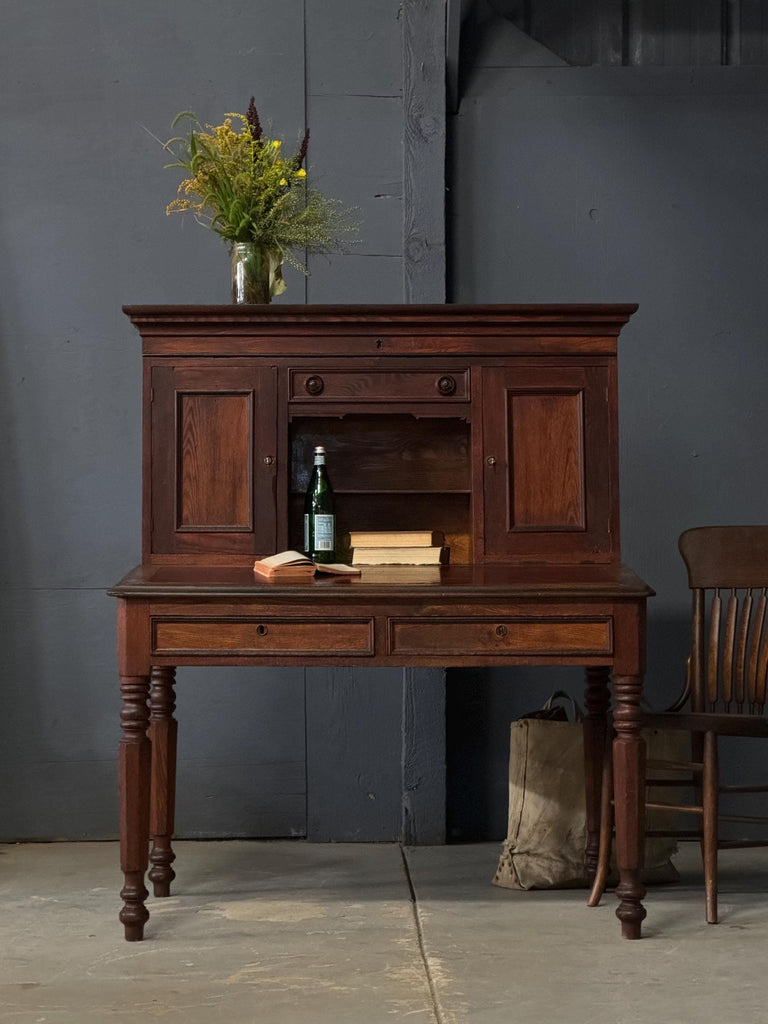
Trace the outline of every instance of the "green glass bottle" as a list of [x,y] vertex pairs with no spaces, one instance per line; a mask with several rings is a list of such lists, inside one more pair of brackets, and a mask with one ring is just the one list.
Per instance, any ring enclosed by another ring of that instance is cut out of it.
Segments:
[[305,497],[304,516],[304,553],[314,561],[323,564],[333,563],[335,559],[335,519],[333,494],[325,462],[325,448],[317,445],[314,449],[314,466]]

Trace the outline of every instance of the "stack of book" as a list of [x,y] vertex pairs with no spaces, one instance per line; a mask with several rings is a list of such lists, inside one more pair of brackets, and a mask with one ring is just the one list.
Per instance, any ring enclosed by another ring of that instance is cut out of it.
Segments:
[[350,536],[350,545],[353,550],[352,564],[364,566],[379,565],[433,565],[437,566],[448,563],[450,550],[444,543],[444,535],[438,531],[351,531]]

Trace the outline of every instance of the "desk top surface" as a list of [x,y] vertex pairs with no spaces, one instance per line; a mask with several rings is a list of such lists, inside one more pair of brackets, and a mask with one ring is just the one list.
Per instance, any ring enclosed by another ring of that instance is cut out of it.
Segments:
[[125,598],[196,597],[250,597],[257,599],[270,595],[290,595],[300,599],[313,594],[329,599],[380,597],[397,598],[428,591],[430,596],[452,598],[481,596],[519,598],[587,597],[636,598],[653,596],[655,591],[622,563],[565,565],[535,564],[522,565],[486,564],[404,567],[363,567],[360,576],[337,576],[318,574],[310,578],[270,580],[255,574],[249,566],[171,565],[144,564],[136,567],[107,592],[111,596]]

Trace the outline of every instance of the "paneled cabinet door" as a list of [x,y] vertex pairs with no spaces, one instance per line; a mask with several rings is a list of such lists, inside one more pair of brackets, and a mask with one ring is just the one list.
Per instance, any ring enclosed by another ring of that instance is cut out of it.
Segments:
[[221,367],[220,363],[194,367],[154,366],[151,371],[150,408],[151,479],[149,494],[152,555],[205,555],[230,556],[274,553],[276,537],[276,370],[268,366],[257,367],[253,362]]
[[617,464],[615,426],[610,398],[612,384],[606,364],[574,366],[536,367],[529,365],[506,369],[483,369],[483,437],[484,557],[518,561],[604,562],[618,558]]

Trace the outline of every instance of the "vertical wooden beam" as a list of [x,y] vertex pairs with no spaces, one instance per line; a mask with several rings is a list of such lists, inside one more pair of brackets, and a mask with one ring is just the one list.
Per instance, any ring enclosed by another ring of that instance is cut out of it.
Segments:
[[[406,303],[445,302],[446,292],[445,196],[447,0],[403,0],[403,97],[404,127],[403,292]],[[403,681],[402,815],[401,836],[404,843],[444,843],[445,835],[445,673],[440,669],[404,670]],[[457,84],[458,80],[458,32],[462,5],[453,3],[452,45]]]
[[401,770],[398,754],[402,739],[400,707],[402,670],[394,668],[318,667],[306,669],[307,761],[307,839],[311,842],[392,842],[399,838],[401,826]]
[[458,113],[459,99],[459,71],[462,12],[464,5],[463,0],[446,0],[446,97],[447,109],[450,114]]
[[445,236],[446,22],[446,0],[403,0],[404,209],[403,216],[404,300],[411,303],[440,302],[445,300],[446,270]]
[[445,792],[446,786],[445,715],[445,671],[441,669],[427,669],[405,668],[403,674],[402,776],[402,815],[401,838],[403,843],[436,845],[445,843],[446,833]]

